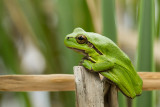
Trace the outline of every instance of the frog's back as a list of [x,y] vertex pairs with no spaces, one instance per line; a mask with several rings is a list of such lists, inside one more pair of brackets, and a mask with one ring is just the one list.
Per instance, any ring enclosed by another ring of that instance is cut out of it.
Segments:
[[[140,77],[139,77],[132,64],[128,56],[122,51],[121,50],[115,43],[108,38],[104,36],[94,33],[90,33],[89,38],[89,40],[94,41],[94,43],[92,43],[97,49],[105,55],[106,55],[107,58],[114,63],[115,63],[115,66],[111,71],[107,72],[104,73],[106,77],[115,83],[120,89],[120,90],[124,90],[128,91],[128,96],[132,97],[136,97],[134,96],[141,94],[142,85],[142,81]],[[126,85],[126,87],[123,86]],[[102,74],[103,76],[103,73]]]
[[90,41],[94,41],[94,43],[92,43],[97,49],[105,55],[106,55],[107,58],[108,56],[108,60],[109,58],[112,62],[122,64],[122,66],[124,66],[128,69],[132,68],[133,71],[134,69],[130,60],[128,56],[122,51],[121,50],[113,41],[106,37],[96,33],[90,33],[88,36]]

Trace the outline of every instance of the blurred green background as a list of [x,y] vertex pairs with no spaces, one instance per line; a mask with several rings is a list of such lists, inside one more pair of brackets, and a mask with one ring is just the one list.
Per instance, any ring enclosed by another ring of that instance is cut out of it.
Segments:
[[[59,0],[0,0],[0,75],[17,74],[26,74],[30,75],[35,74],[73,74],[73,66],[78,65],[82,56],[66,48],[63,42],[66,35],[72,32],[75,27],[80,27],[87,31],[100,33],[110,38],[119,45],[120,48],[126,52],[134,64],[137,71],[160,71],[160,44],[159,40],[160,36],[160,0],[119,0]],[[0,92],[0,107],[75,107],[75,96],[74,92]],[[127,99],[126,97],[119,93],[119,107],[160,107],[160,91],[154,92],[143,92],[144,94],[138,98],[134,99],[134,101]]]

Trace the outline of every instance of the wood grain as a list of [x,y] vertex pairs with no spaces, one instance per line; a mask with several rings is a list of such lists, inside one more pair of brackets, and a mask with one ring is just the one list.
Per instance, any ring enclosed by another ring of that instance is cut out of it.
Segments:
[[104,107],[104,96],[103,87],[103,83],[100,78],[98,73],[90,72],[86,71],[82,66],[75,66],[74,68],[74,72],[76,88],[76,102],[77,106],[75,107]]
[[8,75],[0,76],[0,91],[73,91],[75,88],[74,80],[74,76],[73,75],[63,74],[55,74],[51,75]]
[[[54,74],[50,75],[1,75],[0,78],[0,91],[74,91],[75,89],[74,76],[71,74]],[[138,73],[143,80],[143,90],[160,90],[160,72],[138,72]]]
[[[106,80],[104,83],[104,107],[118,107],[118,92],[117,94],[118,90],[117,87],[113,84],[109,84]],[[107,86],[107,92],[105,89]]]
[[160,72],[140,72],[138,73],[143,80],[143,90],[149,90],[147,91],[152,90],[160,90]]

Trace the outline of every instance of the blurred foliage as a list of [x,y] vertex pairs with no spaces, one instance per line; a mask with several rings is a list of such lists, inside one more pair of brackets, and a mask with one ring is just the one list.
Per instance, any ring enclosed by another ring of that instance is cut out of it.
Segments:
[[100,1],[102,2],[102,27],[103,25],[102,30],[102,34],[105,35],[109,38],[115,42],[117,42],[117,35],[116,26],[115,13],[116,15],[115,10],[115,0],[104,0]]
[[157,12],[158,10],[157,14],[158,18],[157,16],[157,22],[156,26],[157,24],[156,29],[156,37],[160,37],[160,0],[157,0],[157,5],[158,3],[157,8]]
[[[102,30],[104,35],[109,36],[113,41],[117,42],[117,33],[116,28],[119,22],[117,23],[117,20],[120,16],[116,15],[115,14],[116,9],[121,14],[117,13],[122,16],[120,20],[123,27],[126,23],[130,23],[129,29],[137,29],[137,20],[139,13],[138,7],[140,7],[138,0],[133,0],[129,1],[125,0],[116,1],[112,0],[101,0],[101,7],[99,1],[95,0],[91,1],[83,0],[47,0],[43,1],[37,0],[0,0],[0,71],[0,75],[5,74],[37,74],[35,69],[31,67],[31,71],[25,69],[24,66],[29,66],[25,63],[23,63],[24,59],[28,57],[27,55],[28,51],[30,45],[36,48],[38,52],[44,60],[33,61],[36,56],[32,56],[28,63],[32,63],[29,65],[35,65],[36,62],[38,66],[44,65],[42,72],[38,72],[38,74],[44,73],[45,74],[54,74],[52,73],[60,74],[58,73],[72,74],[73,66],[78,65],[79,62],[82,56],[73,52],[65,47],[63,43],[64,37],[68,34],[72,32],[75,27],[81,27],[87,31],[96,32]],[[50,96],[53,107],[75,107],[75,97],[74,92],[51,92]],[[32,107],[28,93],[16,93],[15,96],[19,99],[23,100],[25,107]],[[158,5],[158,9],[156,25],[156,35],[159,36],[160,26],[160,0],[157,0]],[[151,47],[149,51],[152,58],[152,47],[149,43],[152,41],[146,41],[147,45],[145,47]],[[126,102],[124,97],[120,97],[124,100],[121,100],[120,105],[124,107],[126,106]],[[101,20],[103,24],[102,28],[98,25],[94,24],[98,22],[101,23]],[[150,26],[147,30],[147,32],[149,28],[153,30],[154,26]],[[98,7],[102,8],[102,12],[99,11]],[[1,99],[3,99],[3,95],[0,94]],[[102,20],[98,18],[102,16]],[[93,8],[96,11],[92,11]],[[100,15],[98,17],[94,15]],[[142,60],[140,56],[139,60]],[[92,3],[96,3],[93,5]],[[141,43],[141,39],[139,43]]]
[[[8,1],[10,0],[0,1],[0,12],[1,23],[0,26],[1,33],[0,46],[0,58],[4,63],[6,67],[5,74],[12,73],[17,74],[23,73],[23,69],[20,64],[23,57],[23,55],[27,50],[26,48],[28,44],[28,40],[29,40],[38,48],[45,59],[46,65],[47,65],[43,73],[72,73],[73,66],[78,64],[80,57],[78,54],[72,52],[64,47],[63,40],[64,42],[64,37],[68,34],[72,32],[75,27],[81,27],[88,31],[93,31],[93,27],[91,17],[87,6],[86,1],[76,1],[72,0],[66,1],[61,1],[49,0],[45,1],[33,0],[35,1],[29,0],[16,0]],[[55,95],[61,102],[63,107],[67,106],[74,107],[75,103],[74,92],[61,92],[57,93],[51,93],[51,95]],[[24,98],[26,102],[26,106],[29,107],[29,101],[25,93]],[[59,106],[61,105],[56,105]]]
[[[139,17],[140,15],[139,22],[139,40],[138,45],[137,62],[137,71],[145,71],[154,72],[155,70],[154,57],[153,52],[153,48],[155,33],[155,5],[154,0],[141,0],[140,4]],[[137,98],[137,106],[140,107],[154,107],[156,106],[155,99],[155,92],[153,91],[149,92],[145,91],[144,90],[141,96]]]
[[18,53],[16,47],[14,43],[14,37],[12,35],[12,31],[10,31],[6,30],[10,28],[5,28],[4,23],[5,25],[4,21],[6,20],[5,17],[6,14],[4,10],[5,10],[4,8],[4,4],[3,6],[2,1],[0,1],[0,36],[1,34],[0,43],[0,60],[2,60],[4,64],[6,69],[8,70],[6,71],[10,71],[7,73],[18,73],[19,75],[20,71],[19,62],[19,58]]

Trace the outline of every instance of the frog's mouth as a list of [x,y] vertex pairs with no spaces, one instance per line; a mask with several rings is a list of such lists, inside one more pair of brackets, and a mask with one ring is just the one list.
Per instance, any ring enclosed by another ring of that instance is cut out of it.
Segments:
[[[77,52],[86,56],[88,56],[88,53],[85,52],[85,50],[75,48],[69,47],[67,47]],[[88,47],[90,47],[94,49],[99,55],[103,55],[102,52],[99,51],[92,43],[88,41],[87,43]]]
[[85,54],[85,50],[77,49],[78,48],[67,47],[77,52],[78,53],[79,53],[85,56],[89,56],[88,55],[86,52]]

